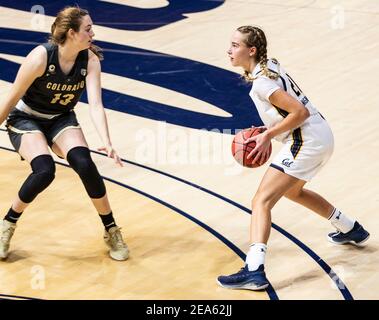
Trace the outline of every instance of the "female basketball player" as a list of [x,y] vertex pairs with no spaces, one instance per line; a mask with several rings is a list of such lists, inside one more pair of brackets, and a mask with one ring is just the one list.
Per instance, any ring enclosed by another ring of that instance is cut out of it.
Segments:
[[120,159],[113,147],[109,136],[107,121],[102,102],[100,82],[100,60],[102,56],[98,47],[92,44],[93,37],[92,22],[88,12],[78,7],[68,7],[59,12],[51,28],[50,42],[38,46],[30,52],[21,66],[8,97],[0,106],[0,124],[9,116],[6,124],[11,142],[16,150],[31,166],[32,172],[21,187],[17,196],[2,223],[0,231],[0,258],[7,258],[10,241],[16,227],[16,223],[24,211],[37,195],[47,188],[55,177],[55,164],[47,146],[59,156],[66,159],[72,168],[76,171],[83,183],[87,192],[100,216],[105,228],[104,240],[110,249],[110,256],[116,260],[126,260],[128,256],[128,249],[122,238],[120,229],[115,223],[107,196],[104,182],[91,158],[87,143],[73,110],[86,86],[92,120],[104,145],[101,149],[118,164],[122,166]]
[[255,157],[253,163],[266,161],[269,156],[270,140],[274,138],[283,143],[283,147],[268,168],[252,201],[252,213],[250,233],[251,246],[247,255],[245,266],[238,273],[227,276],[218,276],[218,283],[225,288],[258,290],[265,289],[268,285],[264,269],[264,263],[271,226],[271,210],[278,201],[283,196],[308,208],[331,222],[338,232],[329,233],[328,238],[331,242],[338,244],[352,243],[361,244],[369,238],[369,233],[356,221],[343,214],[326,200],[315,192],[305,189],[304,185],[313,178],[329,159],[333,151],[333,134],[327,122],[307,98],[294,81],[286,72],[275,59],[267,59],[267,44],[265,34],[261,29],[251,26],[243,26],[238,28],[232,37],[231,44],[228,55],[233,66],[243,68],[245,79],[253,84],[250,95],[266,128],[262,133],[246,140],[246,144],[255,140],[256,145],[247,158]]

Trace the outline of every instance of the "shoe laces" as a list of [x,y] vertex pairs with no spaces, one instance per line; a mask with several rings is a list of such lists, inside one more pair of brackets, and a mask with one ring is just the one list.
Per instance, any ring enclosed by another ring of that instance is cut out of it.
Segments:
[[125,248],[126,245],[123,240],[121,232],[120,233],[121,228],[118,228],[113,231],[114,232],[109,232],[110,237],[110,241],[112,245],[112,247],[121,248]]
[[2,227],[1,240],[3,242],[8,242],[12,236],[14,232],[15,228],[10,227],[12,226],[6,227],[5,228],[4,223]]
[[239,271],[236,273],[232,275],[238,275],[242,274],[247,271],[248,271],[248,270],[247,266],[243,266],[245,267],[241,267]]

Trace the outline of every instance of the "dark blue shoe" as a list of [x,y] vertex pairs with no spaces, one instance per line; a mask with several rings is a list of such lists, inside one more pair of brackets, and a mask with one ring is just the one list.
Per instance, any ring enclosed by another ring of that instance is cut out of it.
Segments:
[[356,221],[352,230],[346,233],[343,233],[339,231],[331,233],[329,233],[327,237],[329,241],[335,244],[341,244],[352,243],[357,245],[361,245],[369,239],[370,234]]
[[228,276],[219,276],[217,280],[218,284],[224,288],[235,289],[261,290],[265,289],[270,285],[266,277],[264,270],[264,265],[260,265],[260,267],[255,271],[249,271],[246,264],[245,267],[241,269],[238,273],[232,274]]

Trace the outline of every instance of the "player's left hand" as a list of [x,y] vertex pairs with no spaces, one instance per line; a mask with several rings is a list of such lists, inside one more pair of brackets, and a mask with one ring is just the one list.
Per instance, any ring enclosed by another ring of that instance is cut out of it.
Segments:
[[124,166],[122,162],[115,149],[110,145],[106,146],[104,146],[97,149],[97,150],[101,152],[102,151],[106,153],[108,157],[114,159],[115,163],[121,167],[123,167]]

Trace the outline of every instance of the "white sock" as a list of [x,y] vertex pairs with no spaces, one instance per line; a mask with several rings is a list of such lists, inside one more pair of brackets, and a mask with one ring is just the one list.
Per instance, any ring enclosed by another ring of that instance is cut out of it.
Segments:
[[246,258],[246,263],[248,266],[249,271],[256,271],[262,263],[264,266],[265,259],[265,255],[267,250],[267,246],[265,244],[261,243],[255,243],[250,246],[250,248]]
[[346,215],[339,211],[338,209],[334,208],[331,215],[329,219],[334,227],[343,233],[346,233],[352,230],[356,221],[350,218]]

